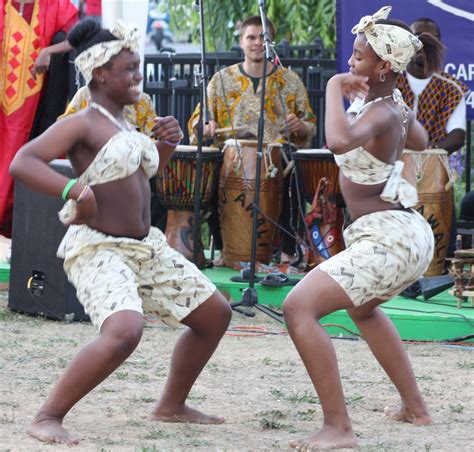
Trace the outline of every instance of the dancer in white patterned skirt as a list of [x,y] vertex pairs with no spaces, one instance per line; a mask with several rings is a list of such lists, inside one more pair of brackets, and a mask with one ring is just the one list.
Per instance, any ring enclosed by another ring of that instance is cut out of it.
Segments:
[[[157,118],[152,133],[157,142],[135,130],[124,118],[124,106],[136,103],[140,97],[141,76],[137,32],[120,23],[111,31],[102,29],[95,21],[86,18],[68,34],[68,41],[81,52],[75,61],[91,91],[91,102],[88,108],[62,119],[39,137],[23,147],[10,167],[11,174],[33,189],[54,196],[62,196],[67,201],[60,213],[60,219],[69,227],[58,251],[69,279],[76,286],[78,298],[101,334],[77,353],[28,428],[30,435],[42,441],[75,444],[79,441],[62,427],[63,419],[73,406],[123,363],[139,343],[144,327],[143,310],[153,313],[170,325],[182,324],[187,327],[177,342],[172,358],[170,371],[163,393],[152,414],[156,421],[222,424],[223,418],[202,413],[187,406],[185,402],[192,386],[214,351],[227,328],[231,315],[229,304],[210,281],[196,267],[168,245],[164,236],[159,230],[150,226],[150,192],[149,179],[165,164],[183,135],[178,123],[174,117]],[[68,154],[78,179],[69,179],[50,168],[46,163],[66,153]]]
[[[351,30],[356,36],[349,64],[351,73],[335,75],[327,84],[325,129],[328,146],[333,152],[340,169],[340,185],[352,222],[344,231],[345,250],[316,267],[290,292],[284,303],[284,314],[291,337],[302,359],[321,401],[324,419],[322,428],[304,439],[292,442],[292,446],[301,450],[355,447],[357,443],[346,408],[335,352],[331,340],[319,323],[321,318],[337,310],[346,309],[366,340],[375,356],[399,391],[402,407],[385,409],[390,418],[420,425],[431,424],[431,419],[418,388],[409,360],[396,329],[378,306],[398,294],[425,272],[432,258],[434,243],[431,228],[421,215],[410,208],[418,203],[416,189],[400,176],[404,164],[399,160],[404,147],[422,151],[426,148],[427,134],[404,103],[395,85],[398,72],[403,69],[422,44],[404,23],[386,20],[391,7],[385,7],[373,16],[366,16]],[[356,118],[350,122],[346,115],[342,98],[365,95],[366,103]]]

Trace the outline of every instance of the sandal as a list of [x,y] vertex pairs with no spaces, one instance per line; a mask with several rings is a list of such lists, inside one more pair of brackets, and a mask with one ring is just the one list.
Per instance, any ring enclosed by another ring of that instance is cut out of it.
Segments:
[[290,279],[286,274],[279,272],[273,272],[266,275],[260,282],[260,284],[268,286],[278,287],[287,286],[292,286],[296,285],[299,281],[299,279]]

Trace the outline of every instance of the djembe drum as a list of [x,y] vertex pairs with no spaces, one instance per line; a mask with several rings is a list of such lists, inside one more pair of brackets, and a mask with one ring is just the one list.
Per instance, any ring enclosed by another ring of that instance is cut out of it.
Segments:
[[336,194],[340,194],[339,181],[339,168],[335,162],[334,157],[331,151],[327,149],[310,149],[306,150],[299,150],[292,154],[295,162],[296,171],[301,182],[303,194],[308,202],[311,202],[318,189],[319,181],[324,177],[330,181],[332,186],[332,192]]
[[339,169],[335,162],[332,152],[326,149],[310,149],[296,151],[293,156],[298,177],[304,198],[311,203],[311,210],[305,219],[307,226],[310,242],[308,264],[313,267],[341,251],[344,247],[342,237],[343,215],[341,207],[342,201],[339,185]]
[[[194,246],[192,239],[194,212],[197,146],[179,145],[173,153],[166,167],[158,172],[156,183],[157,193],[161,202],[168,210],[165,234],[170,245],[188,259],[192,261]],[[202,173],[200,181],[200,187],[201,209],[206,210],[209,206],[212,194],[216,188],[217,175],[222,161],[222,155],[219,149],[208,147],[202,147]],[[205,261],[201,240],[199,236],[197,245],[198,253],[198,260],[197,264],[199,268],[204,267]]]
[[452,180],[449,166],[447,150],[439,149],[428,149],[422,152],[418,151],[404,150],[401,158],[405,163],[403,175],[409,182],[417,188],[419,202],[416,208],[428,222],[432,228],[435,240],[435,246],[434,257],[424,276],[435,276],[443,274],[444,262],[447,256],[450,231],[452,226],[453,200]]
[[[257,141],[251,140],[239,140],[231,139],[226,141],[223,151],[224,155],[219,181],[219,216],[223,245],[223,254],[225,266],[238,269],[240,262],[249,262],[251,257],[253,204],[255,196],[256,163],[257,151]],[[269,219],[278,222],[281,213],[282,203],[283,180],[281,158],[281,143],[263,143],[259,193],[259,216],[257,228],[256,247],[256,260],[263,263],[269,263],[271,257],[276,230],[276,226]]]

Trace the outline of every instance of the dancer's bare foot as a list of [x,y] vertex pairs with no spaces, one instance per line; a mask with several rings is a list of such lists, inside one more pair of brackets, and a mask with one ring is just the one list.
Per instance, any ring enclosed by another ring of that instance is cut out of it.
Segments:
[[322,450],[346,448],[353,448],[357,446],[358,442],[356,436],[351,428],[343,430],[335,428],[331,426],[324,425],[320,430],[299,441],[291,441],[290,446],[299,450]]
[[432,420],[430,415],[425,411],[417,413],[409,410],[404,406],[400,407],[386,407],[384,410],[385,415],[394,420],[398,421],[411,423],[415,425],[432,425]]
[[157,421],[163,422],[184,423],[207,424],[222,424],[226,420],[222,417],[212,415],[208,415],[184,405],[183,407],[173,411],[158,407],[152,412],[152,418]]
[[42,420],[34,420],[32,424],[28,427],[27,432],[29,435],[41,441],[48,443],[60,443],[70,445],[75,445],[79,443],[79,439],[73,437],[62,427],[61,420],[55,419],[44,419]]

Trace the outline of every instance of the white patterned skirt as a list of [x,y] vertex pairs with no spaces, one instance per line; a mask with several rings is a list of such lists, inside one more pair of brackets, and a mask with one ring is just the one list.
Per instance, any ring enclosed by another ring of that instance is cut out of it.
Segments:
[[141,314],[145,311],[159,317],[162,321],[170,326],[175,327],[188,315],[210,297],[216,290],[215,286],[197,267],[169,245],[164,234],[158,229],[152,226],[148,235],[142,240],[108,235],[84,225],[71,225],[58,249],[58,257],[64,258],[64,268],[71,283],[76,287],[78,299],[91,319],[92,323],[100,330],[103,323],[110,315],[123,310],[133,310]]
[[413,210],[384,210],[361,216],[343,231],[344,239],[347,248],[316,267],[331,276],[345,291],[356,307],[375,299],[386,300],[393,298],[425,273],[432,259],[434,250],[434,237],[431,227],[419,213]]

